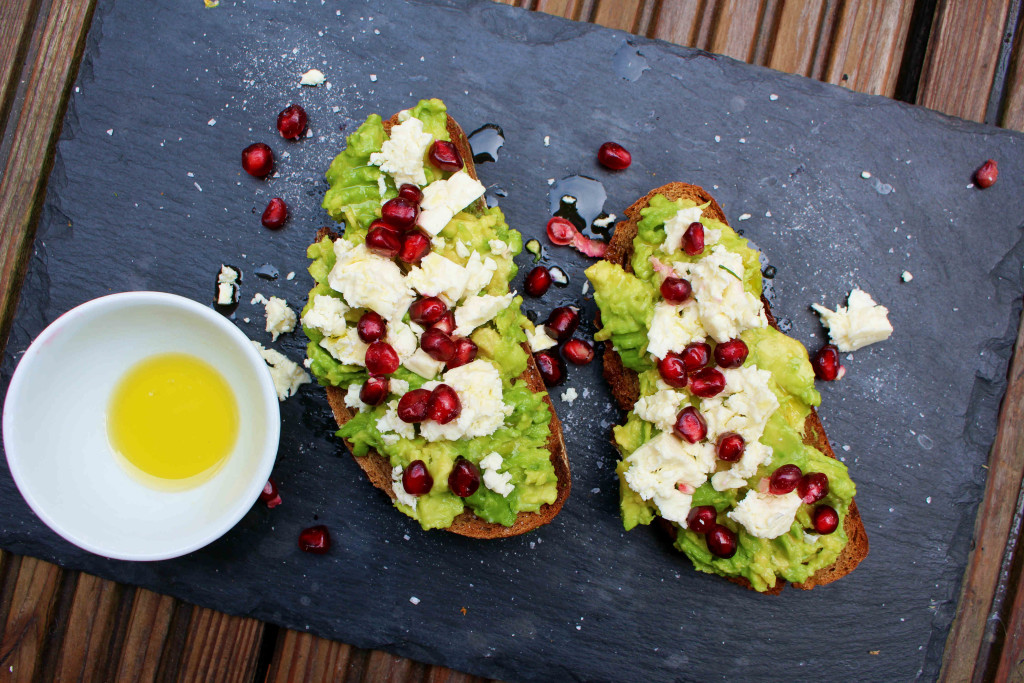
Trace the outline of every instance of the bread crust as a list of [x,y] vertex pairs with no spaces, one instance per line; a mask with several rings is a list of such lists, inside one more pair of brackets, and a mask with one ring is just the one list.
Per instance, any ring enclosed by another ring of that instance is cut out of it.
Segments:
[[[571,478],[568,457],[563,438],[561,424],[549,397],[546,393],[543,399],[551,415],[550,432],[546,445],[558,481],[556,501],[544,505],[536,513],[520,512],[513,525],[508,527],[480,519],[467,506],[446,530],[464,536],[480,539],[488,539],[514,536],[530,531],[550,522],[559,512],[567,499],[571,489]],[[388,459],[373,448],[364,456],[355,456],[352,443],[344,439],[345,444],[356,463],[363,471],[373,485],[395,500],[396,496],[392,487],[392,467]],[[450,137],[457,147],[464,161],[466,170],[472,177],[477,178],[468,139],[460,126],[448,115],[446,127]],[[326,386],[328,402],[340,428],[355,416],[345,404],[345,391],[333,386]],[[523,380],[532,393],[547,392],[528,345],[522,344],[528,356],[528,367],[514,382]],[[323,227],[316,235],[317,242],[326,236],[336,240],[339,235]],[[398,123],[397,114],[383,123],[387,133]],[[474,207],[481,211],[486,208],[485,199],[479,198]]]
[[[631,264],[633,241],[637,234],[642,211],[656,194],[662,194],[671,200],[688,199],[699,205],[710,203],[703,213],[729,225],[724,212],[712,196],[699,186],[678,182],[673,182],[654,189],[625,210],[626,220],[617,224],[604,259],[620,266],[628,272],[633,272]],[[866,532],[855,501],[852,500],[843,525],[849,540],[834,563],[817,571],[804,582],[792,584],[798,588],[806,590],[835,581],[852,571],[868,554],[869,546]],[[603,355],[603,375],[609,383],[613,397],[624,411],[631,411],[639,396],[639,380],[636,372],[624,366],[618,353],[608,344]],[[830,445],[816,410],[812,407],[805,423],[805,443],[816,448],[835,460],[835,454]],[[769,324],[778,330],[777,321],[771,312],[769,302],[761,297]],[[787,582],[780,579],[773,588],[763,592],[776,596]],[[725,577],[730,581],[753,589],[749,581],[741,577]],[[674,539],[676,527],[662,519],[660,524]]]

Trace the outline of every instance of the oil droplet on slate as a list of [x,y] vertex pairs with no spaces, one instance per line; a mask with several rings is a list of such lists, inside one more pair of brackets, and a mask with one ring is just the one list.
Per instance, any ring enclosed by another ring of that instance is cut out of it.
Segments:
[[273,281],[279,277],[279,269],[268,263],[261,266],[255,269],[255,274],[262,279]]
[[229,269],[235,273],[235,282],[230,284],[231,292],[231,299],[230,303],[224,304],[219,303],[220,295],[220,269],[214,279],[214,288],[213,301],[214,309],[226,317],[232,317],[239,303],[240,295],[239,283],[242,281],[242,273],[239,268],[226,264],[222,267]]
[[497,161],[499,149],[503,146],[505,139],[502,128],[496,124],[488,123],[474,131],[467,137],[473,153],[473,161],[477,164]]
[[492,208],[498,205],[500,199],[507,197],[507,191],[498,186],[489,186],[485,192],[485,201],[488,208]]
[[607,195],[602,183],[586,176],[574,175],[562,179],[553,184],[549,190],[549,204],[552,215],[568,219],[583,234],[600,239],[609,239],[614,229],[613,221],[606,227],[593,226],[594,221],[607,216],[603,210]]
[[644,71],[650,68],[646,59],[640,53],[637,48],[627,41],[623,41],[619,48],[616,51],[613,58],[613,67],[617,75],[626,80],[633,82],[637,81],[641,76]]

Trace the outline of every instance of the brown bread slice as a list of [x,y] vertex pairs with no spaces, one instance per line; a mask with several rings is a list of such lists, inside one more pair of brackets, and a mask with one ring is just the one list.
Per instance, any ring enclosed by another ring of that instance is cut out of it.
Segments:
[[[512,526],[508,527],[480,519],[467,507],[446,530],[457,534],[474,538],[485,539],[515,536],[537,528],[551,521],[560,511],[570,492],[571,482],[569,463],[560,423],[549,396],[545,395],[544,400],[552,418],[547,446],[555,473],[558,479],[556,501],[543,505],[537,513],[521,512]],[[352,457],[374,485],[394,500],[391,474],[392,468],[386,457],[372,449],[363,457]],[[448,115],[447,129],[452,141],[456,144],[464,161],[466,170],[472,177],[477,178],[467,137],[459,125]],[[326,390],[328,400],[339,427],[348,422],[355,415],[344,403],[345,391],[329,385]],[[532,393],[547,391],[527,344],[522,344],[528,356],[528,368],[517,380],[525,383]],[[325,236],[337,239],[338,235],[323,227],[316,235],[317,242]],[[397,114],[383,123],[387,133],[398,123]],[[480,197],[475,206],[481,211],[486,208],[485,200]],[[351,454],[353,445],[346,440],[346,444]]]
[[[724,212],[712,196],[699,186],[678,182],[673,182],[654,189],[625,210],[627,220],[617,224],[605,257],[609,261],[620,266],[628,272],[632,272],[631,260],[633,251],[633,241],[638,231],[637,225],[642,217],[640,213],[655,195],[662,194],[671,200],[688,199],[700,205],[710,202],[704,213],[728,225]],[[869,549],[867,535],[855,502],[852,501],[844,522],[844,529],[848,538],[848,543],[832,565],[820,569],[807,580],[793,585],[805,590],[837,580],[852,571],[867,554]],[[626,411],[631,410],[639,397],[639,385],[637,373],[623,365],[619,356],[608,344],[603,355],[603,373],[619,406]],[[835,456],[816,411],[812,408],[806,422],[805,442],[835,460]],[[770,326],[779,328],[766,300],[761,297]],[[766,593],[779,594],[786,582],[780,580]],[[751,587],[747,579],[739,577],[726,577],[735,583]],[[677,528],[663,520],[662,526],[674,537]]]

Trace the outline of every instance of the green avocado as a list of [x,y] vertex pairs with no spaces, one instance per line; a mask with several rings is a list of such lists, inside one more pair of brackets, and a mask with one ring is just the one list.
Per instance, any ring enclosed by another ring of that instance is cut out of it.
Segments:
[[[847,542],[843,523],[856,490],[844,464],[804,443],[805,421],[811,409],[821,403],[806,349],[797,341],[770,327],[747,330],[740,335],[750,350],[746,363],[771,372],[771,388],[781,404],[768,420],[761,442],[774,450],[770,464],[762,465],[745,487],[717,492],[708,480],[693,493],[692,505],[713,505],[719,512],[718,522],[737,532],[739,542],[736,554],[728,560],[711,555],[703,537],[677,524],[676,548],[685,553],[700,571],[748,579],[755,590],[764,591],[774,587],[778,577],[794,583],[804,581],[819,569],[833,563]],[[641,213],[631,264],[633,274],[605,260],[587,269],[601,315],[602,329],[594,338],[609,339],[627,367],[639,373],[640,395],[654,394],[659,374],[646,352],[648,328],[659,293],[651,256],[668,261],[669,255],[660,249],[666,235],[664,223],[681,209],[695,206],[691,200],[671,200],[657,194]],[[829,494],[820,502],[834,507],[840,515],[839,528],[829,535],[804,534],[811,527],[811,506],[802,504],[790,531],[773,540],[756,538],[725,515],[750,489],[757,490],[758,482],[782,464],[794,463],[805,472],[823,472],[829,477]],[[620,508],[625,529],[652,522],[659,512],[653,502],[645,501],[626,484],[624,474],[629,466],[624,459],[660,432],[659,428],[630,412],[625,423],[614,428],[614,440],[622,458],[616,469],[620,479]],[[739,234],[718,220],[701,218],[705,227],[722,231],[719,244],[741,256],[744,267],[744,289],[760,297],[762,283],[758,255]],[[671,261],[693,261],[701,257],[674,253]],[[699,409],[700,399],[691,399]]]

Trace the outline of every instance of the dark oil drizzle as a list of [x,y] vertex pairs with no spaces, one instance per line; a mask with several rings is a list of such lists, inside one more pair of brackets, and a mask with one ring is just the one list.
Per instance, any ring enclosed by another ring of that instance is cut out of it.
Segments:
[[262,279],[271,281],[276,280],[279,276],[279,272],[278,268],[268,263],[262,265],[255,269],[255,274]]
[[474,163],[496,162],[498,158],[498,153],[505,141],[503,129],[499,125],[492,123],[488,123],[469,134],[468,139],[473,155]]
[[[553,184],[549,190],[549,205],[552,215],[568,219],[582,234],[599,239],[610,239],[615,224],[611,221],[607,227],[594,226],[592,222],[608,216],[604,211],[604,204],[607,198],[607,194],[601,182],[587,176],[573,175],[561,179]],[[564,201],[566,197],[572,198],[573,201]]]

